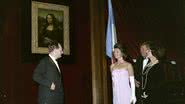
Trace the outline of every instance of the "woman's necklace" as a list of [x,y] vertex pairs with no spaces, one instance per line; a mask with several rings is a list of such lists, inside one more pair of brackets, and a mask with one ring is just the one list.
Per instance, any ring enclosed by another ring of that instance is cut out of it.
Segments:
[[[152,63],[152,61],[145,66],[144,70],[142,70],[142,89],[145,89],[146,87],[148,76],[148,74],[150,70],[153,66],[159,62],[160,61],[156,60],[154,61]],[[144,77],[143,79],[144,75],[146,75],[145,80]]]

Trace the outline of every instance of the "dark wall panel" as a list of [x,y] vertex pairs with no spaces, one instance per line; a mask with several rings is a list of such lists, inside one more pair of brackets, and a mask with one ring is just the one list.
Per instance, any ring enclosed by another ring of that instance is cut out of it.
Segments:
[[[3,19],[3,23],[0,24],[2,28],[0,37],[1,41],[1,49],[0,53],[2,62],[0,68],[0,77],[1,79],[0,90],[4,89],[2,90],[8,95],[7,99],[6,104],[36,104],[37,100],[37,85],[32,79],[32,74],[39,60],[31,61],[25,63],[22,59],[22,55],[24,54],[22,44],[27,44],[22,41],[26,36],[30,36],[30,31],[27,31],[27,34],[23,34],[23,29],[22,24],[26,24],[25,27],[31,27],[28,21],[23,21],[30,18],[28,14],[27,17],[23,17],[22,15],[25,8],[22,8],[24,4],[22,0],[6,0],[6,2],[2,1],[0,3],[5,6],[1,6],[2,13]],[[91,104],[92,100],[91,95],[91,69],[90,35],[90,25],[89,8],[89,4],[88,0],[79,0],[77,1],[71,1],[69,5],[70,5],[70,9],[71,21],[70,25],[72,26],[71,35],[75,36],[72,43],[73,43],[75,62],[68,64],[61,64],[62,70],[64,75],[65,98],[66,104]],[[0,16],[0,23],[2,19]]]

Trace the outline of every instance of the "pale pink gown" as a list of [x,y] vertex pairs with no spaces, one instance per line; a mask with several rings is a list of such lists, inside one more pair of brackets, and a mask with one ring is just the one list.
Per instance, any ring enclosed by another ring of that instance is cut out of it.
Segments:
[[125,69],[114,69],[112,72],[112,80],[113,96],[113,104],[130,104],[131,90],[129,82],[129,75],[127,70]]

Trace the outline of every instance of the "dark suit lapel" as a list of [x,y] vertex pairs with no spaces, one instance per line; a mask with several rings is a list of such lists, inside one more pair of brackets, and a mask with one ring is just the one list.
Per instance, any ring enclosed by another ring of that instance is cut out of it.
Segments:
[[142,57],[141,56],[140,62],[140,66],[141,72],[140,70],[141,74],[143,70],[143,62],[144,58]]
[[59,75],[61,75],[56,65],[52,59],[51,58],[50,56],[49,59],[49,60],[54,67],[55,65],[55,68],[57,71]]

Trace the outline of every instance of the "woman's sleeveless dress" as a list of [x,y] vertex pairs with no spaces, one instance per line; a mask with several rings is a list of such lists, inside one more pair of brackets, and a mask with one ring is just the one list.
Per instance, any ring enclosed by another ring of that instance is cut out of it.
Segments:
[[128,70],[124,69],[113,69],[112,73],[111,71],[112,75],[112,80],[113,96],[113,104],[130,104],[131,90],[129,82],[129,77]]

